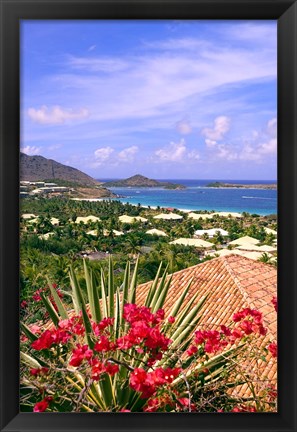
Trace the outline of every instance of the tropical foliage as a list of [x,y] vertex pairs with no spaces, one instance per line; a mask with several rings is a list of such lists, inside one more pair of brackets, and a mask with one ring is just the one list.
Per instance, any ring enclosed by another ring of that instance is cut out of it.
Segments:
[[[113,263],[109,258],[107,271],[93,269],[87,261],[83,260],[83,276],[70,264],[69,268],[70,290],[61,290],[47,276],[47,285],[34,293],[33,304],[22,304],[21,381],[21,411],[83,412],[154,411],[168,412],[253,411],[267,411],[275,409],[275,389],[269,388],[262,394],[249,400],[234,398],[232,389],[245,383],[253,388],[253,384],[238,366],[250,357],[265,356],[267,349],[276,356],[276,345],[272,344],[264,351],[251,342],[264,337],[266,333],[260,312],[247,308],[235,314],[229,327],[223,326],[218,330],[203,330],[197,327],[202,318],[201,309],[207,298],[198,298],[199,294],[185,301],[190,285],[185,288],[181,296],[169,310],[164,310],[167,296],[170,291],[170,279],[160,265],[153,282],[140,304],[137,295],[138,260],[132,270],[128,260],[120,283],[115,281]],[[39,307],[40,321],[36,322],[36,303]]]

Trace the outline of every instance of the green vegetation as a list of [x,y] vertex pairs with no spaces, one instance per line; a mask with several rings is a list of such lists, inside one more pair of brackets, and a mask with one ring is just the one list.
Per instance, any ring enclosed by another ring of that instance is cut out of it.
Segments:
[[[258,239],[261,244],[272,245],[275,238],[273,234],[267,234],[263,227],[276,228],[275,216],[261,217],[245,213],[243,218],[237,219],[215,216],[211,219],[197,221],[189,218],[186,213],[179,212],[184,218],[177,223],[171,220],[154,219],[161,209],[155,210],[114,201],[100,201],[96,202],[71,200],[65,197],[49,198],[30,198],[21,200],[21,214],[29,213],[38,215],[38,219],[20,219],[20,242],[22,299],[46,283],[45,272],[49,272],[55,282],[65,290],[69,284],[67,276],[70,263],[79,270],[83,269],[82,260],[83,256],[89,257],[91,268],[106,268],[109,255],[113,257],[116,279],[121,277],[127,258],[131,259],[133,264],[139,255],[139,283],[151,280],[155,275],[160,263],[163,263],[163,270],[167,266],[170,273],[195,265],[209,258],[202,249],[169,243],[178,238],[192,238],[197,229],[221,228],[229,232],[229,237],[224,237],[217,232],[211,239],[206,234],[202,238],[214,244],[213,251],[227,246],[228,242],[245,235]],[[124,215],[145,217],[148,222],[120,223],[119,216]],[[76,224],[76,218],[90,215],[97,216],[101,221]],[[163,231],[167,236],[150,235],[145,232],[153,228]],[[263,257],[265,263],[273,260]],[[52,218],[59,219],[56,225]],[[117,231],[123,235],[116,235]]]
[[[250,316],[253,324],[253,332],[241,333],[238,329],[240,325],[234,318],[229,327],[224,326],[224,331],[194,331],[203,317],[203,307],[207,300],[207,295],[201,298],[198,291],[190,300],[186,298],[192,282],[183,289],[182,293],[171,306],[167,317],[163,308],[170,291],[171,278],[159,268],[152,284],[146,292],[143,305],[138,305],[138,264],[137,260],[131,273],[130,261],[126,263],[121,280],[117,283],[114,278],[113,261],[109,258],[107,271],[94,271],[87,261],[83,261],[83,273],[78,272],[71,264],[69,270],[70,288],[65,301],[65,293],[47,277],[47,286],[37,291],[32,300],[23,309],[21,325],[21,375],[20,398],[22,412],[128,412],[236,412],[275,411],[276,402],[269,385],[258,395],[254,390],[259,376],[251,378],[242,366],[251,361],[266,358],[268,350],[261,348],[265,335],[261,314],[257,310],[245,309],[237,314],[240,318]],[[251,398],[243,398],[236,395],[236,389],[246,383],[253,390]],[[30,323],[34,303],[38,305],[43,317]],[[237,338],[232,336],[237,329]]]

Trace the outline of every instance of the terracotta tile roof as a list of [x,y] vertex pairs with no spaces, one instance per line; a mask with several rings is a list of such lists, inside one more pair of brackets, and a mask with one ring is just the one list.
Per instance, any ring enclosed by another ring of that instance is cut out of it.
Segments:
[[[246,307],[262,311],[264,324],[268,331],[266,336],[257,345],[261,347],[265,347],[277,338],[277,316],[270,299],[277,295],[277,272],[275,267],[237,255],[230,255],[213,259],[177,272],[172,274],[172,279],[164,307],[166,316],[191,280],[191,286],[184,301],[185,305],[197,292],[201,294],[193,304],[194,307],[204,296],[208,295],[207,300],[199,313],[202,318],[199,323],[199,329],[218,329],[221,324],[230,325],[234,313]],[[276,361],[269,353],[266,357],[267,363],[260,360],[251,362],[249,358],[247,364],[243,363],[243,367],[253,380],[256,393],[260,393],[269,384],[277,385],[277,366]],[[136,304],[143,305],[152,282],[152,281],[137,286]],[[235,388],[232,392],[233,396],[240,398],[246,398],[253,397],[250,388],[245,384]],[[53,328],[53,323],[51,322],[43,328]],[[73,316],[74,312],[68,311],[69,316]]]
[[[197,302],[208,293],[208,298],[200,313],[202,318],[199,324],[199,329],[216,329],[222,324],[231,324],[233,314],[246,307],[262,311],[264,324],[268,331],[266,337],[261,342],[263,346],[267,346],[271,340],[275,342],[277,334],[277,316],[271,301],[272,297],[277,295],[277,272],[275,267],[237,255],[231,255],[213,259],[189,268],[177,272],[172,275],[172,280],[164,307],[167,314],[188,284],[192,280],[191,286],[184,303],[199,291],[202,297],[198,296]],[[260,361],[257,366],[259,368],[261,380],[269,380],[275,384],[277,371],[276,362],[269,354],[267,358],[267,363]],[[143,304],[152,281],[138,286],[136,299],[138,304]],[[245,384],[238,389],[238,396],[247,397],[252,395]],[[263,389],[267,384],[267,382],[262,384]]]

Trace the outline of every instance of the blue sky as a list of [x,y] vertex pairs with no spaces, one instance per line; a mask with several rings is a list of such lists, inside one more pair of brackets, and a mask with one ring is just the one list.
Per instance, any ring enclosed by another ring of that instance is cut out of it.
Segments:
[[23,21],[21,25],[21,150],[31,155],[38,154],[77,168],[96,178],[123,178],[139,173],[151,178],[210,179],[276,179],[276,101],[277,46],[276,21],[106,21]]

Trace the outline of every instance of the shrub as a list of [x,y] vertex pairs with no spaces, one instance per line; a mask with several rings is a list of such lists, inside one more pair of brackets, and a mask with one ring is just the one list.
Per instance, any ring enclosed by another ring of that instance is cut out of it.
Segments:
[[[185,304],[184,300],[190,288],[190,283],[166,316],[163,308],[171,281],[166,272],[161,275],[161,265],[142,305],[137,305],[137,263],[132,276],[128,261],[121,286],[116,288],[113,279],[113,264],[110,258],[107,276],[101,270],[100,287],[95,283],[96,279],[88,263],[84,260],[84,269],[87,297],[86,301],[74,270],[70,268],[71,295],[74,309],[68,310],[61,295],[55,286],[49,281],[50,297],[42,291],[38,293],[51,320],[43,327],[22,325],[23,334],[22,338],[21,397],[23,411],[98,412],[102,411],[119,412],[159,411],[164,412],[220,411],[250,411],[271,409],[273,402],[269,404],[273,389],[248,403],[234,398],[229,390],[247,381],[245,377],[238,378],[237,365],[251,339],[263,337],[266,333],[260,312],[247,308],[233,315],[233,321],[229,327],[221,326],[220,330],[195,330],[201,318],[199,313],[207,298],[198,300],[199,292]],[[270,352],[276,353],[276,346],[267,347]]]

